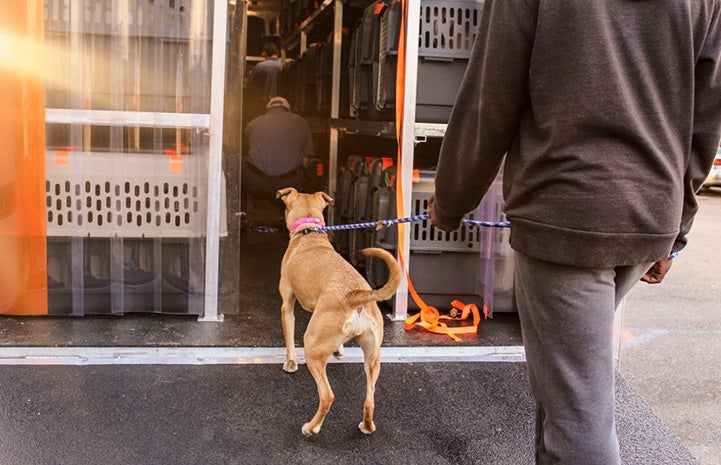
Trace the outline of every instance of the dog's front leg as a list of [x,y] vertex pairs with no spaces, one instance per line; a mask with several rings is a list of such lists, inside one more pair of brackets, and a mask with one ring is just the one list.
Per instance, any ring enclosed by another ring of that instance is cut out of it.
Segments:
[[285,343],[286,347],[286,361],[283,366],[283,370],[289,373],[297,372],[298,366],[294,335],[295,319],[294,310],[296,299],[292,291],[282,295],[281,317]]

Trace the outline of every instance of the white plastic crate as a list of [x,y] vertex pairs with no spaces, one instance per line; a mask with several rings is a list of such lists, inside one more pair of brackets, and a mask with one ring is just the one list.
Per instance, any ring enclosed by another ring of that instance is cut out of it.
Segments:
[[[410,251],[427,252],[467,252],[478,253],[482,239],[481,228],[462,223],[456,231],[446,232],[432,226],[430,220],[422,220],[408,223],[410,230]],[[431,171],[421,171],[421,182],[414,183],[411,199],[411,216],[415,216],[428,214],[428,206],[430,198],[434,191],[433,178],[435,173]],[[373,218],[378,220],[396,217],[395,193],[392,189],[378,190],[374,195],[373,204]],[[373,231],[374,238],[373,243],[377,246],[392,249],[397,248],[397,228],[387,228],[380,231]],[[463,218],[475,220],[479,219],[476,212],[471,212]]]
[[[478,252],[481,238],[480,228],[463,223],[456,231],[446,232],[432,226],[429,220],[411,222],[410,241],[412,251],[428,251],[432,250],[443,251],[470,252]],[[424,191],[414,188],[412,196],[411,216],[428,214],[428,202],[434,191]],[[465,218],[473,220],[477,219],[475,213],[469,213]]]
[[44,13],[45,27],[48,32],[67,32],[71,30],[73,13],[70,8],[80,8],[78,16],[83,33],[102,35],[126,35],[144,37],[153,37],[173,39],[194,39],[209,40],[212,20],[212,10],[204,3],[187,0],[44,0]]
[[419,57],[435,57],[468,59],[478,31],[483,4],[483,0],[476,1],[456,0],[422,0],[421,5],[419,36]]
[[[200,155],[185,155],[182,159],[182,171],[170,172],[171,161],[169,156],[157,154],[70,152],[65,163],[57,163],[56,151],[47,151],[46,156],[46,200],[48,236],[121,237],[149,237],[180,238],[201,237],[206,235],[207,183],[207,169],[205,156]],[[221,236],[227,235],[225,182],[221,187]]]

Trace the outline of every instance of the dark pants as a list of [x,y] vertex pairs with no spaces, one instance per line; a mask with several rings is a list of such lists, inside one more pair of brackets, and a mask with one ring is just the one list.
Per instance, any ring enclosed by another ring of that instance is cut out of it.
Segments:
[[615,309],[626,294],[650,267],[653,263],[605,268],[582,268],[559,265],[535,259],[516,251],[515,290],[525,349],[531,389],[536,401],[536,464],[553,464],[620,465],[620,457],[614,417],[614,386],[615,374],[612,337]]
[[257,198],[267,200],[276,201],[276,192],[281,189],[288,187],[293,187],[300,192],[307,192],[308,183],[306,170],[302,166],[290,172],[275,176],[271,176],[264,173],[254,165],[248,161],[244,161],[242,166],[241,187],[243,191]]

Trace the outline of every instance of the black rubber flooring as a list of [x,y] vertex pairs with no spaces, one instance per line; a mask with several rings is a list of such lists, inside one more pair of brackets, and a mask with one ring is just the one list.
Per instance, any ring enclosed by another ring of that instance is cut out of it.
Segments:
[[[239,263],[239,304],[234,313],[226,314],[223,322],[197,322],[197,316],[164,314],[130,313],[121,316],[103,315],[88,315],[81,317],[0,317],[0,346],[41,346],[62,347],[73,346],[96,347],[129,346],[160,347],[279,347],[284,345],[280,320],[281,301],[277,289],[281,259],[287,244],[287,233],[272,234],[244,231]],[[519,322],[516,314],[496,312],[493,319],[483,320],[477,336],[461,336],[462,340],[459,344],[446,336],[433,334],[420,330],[404,331],[402,322],[385,321],[384,346],[455,346],[459,345],[488,346],[522,345]],[[297,306],[296,345],[302,345],[302,334],[311,315]],[[390,305],[380,305],[387,316],[393,313]],[[225,257],[226,264],[232,257]]]
[[[363,401],[365,380],[361,364],[332,364],[327,371],[337,398],[319,435],[306,439],[300,432],[301,425],[310,418],[317,404],[315,384],[303,365],[295,375],[285,374],[279,365],[173,366],[0,366],[0,438],[0,463],[7,465],[102,465],[325,464],[498,464],[519,465],[532,463],[533,416],[524,363],[453,363],[387,364],[383,365],[376,395],[376,433],[367,437],[358,431]],[[617,417],[623,464],[681,465],[697,463],[621,378],[617,381]]]

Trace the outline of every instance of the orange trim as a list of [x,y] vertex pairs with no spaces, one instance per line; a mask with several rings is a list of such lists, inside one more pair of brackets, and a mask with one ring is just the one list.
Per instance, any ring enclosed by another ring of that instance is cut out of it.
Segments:
[[179,150],[170,149],[166,149],[162,152],[169,156],[169,172],[174,173],[181,173],[183,170],[183,165],[182,146],[178,145]]
[[183,173],[183,155],[174,151],[165,151],[169,152],[169,172],[174,173]]
[[55,166],[67,166],[69,159],[68,161],[70,151],[68,150],[56,150],[55,152],[54,163]]
[[5,0],[0,3],[0,29],[9,43],[3,43],[6,58],[0,58],[0,137],[3,142],[4,153],[0,158],[0,190],[5,194],[0,210],[0,314],[26,315],[35,314],[47,314],[47,255],[45,189],[45,97],[43,42],[43,2],[39,0]]

